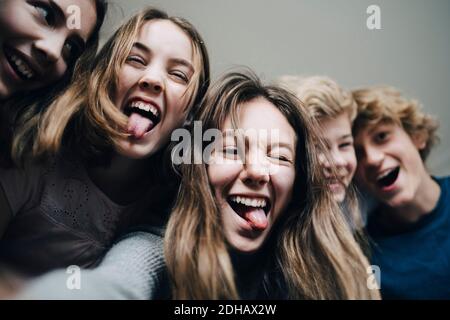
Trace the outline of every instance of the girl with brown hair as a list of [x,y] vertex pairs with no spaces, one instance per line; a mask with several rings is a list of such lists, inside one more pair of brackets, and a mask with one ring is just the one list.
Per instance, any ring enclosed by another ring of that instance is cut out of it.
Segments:
[[99,32],[106,14],[108,3],[104,0],[64,0],[46,1],[2,0],[0,4],[0,166],[10,166],[11,141],[14,131],[31,117],[43,111],[55,97],[67,87],[72,77],[73,71],[77,69],[77,74],[81,74],[88,69],[97,51]]
[[[329,191],[319,158],[320,154],[329,155],[317,132],[317,125],[295,96],[276,86],[264,86],[253,73],[229,73],[211,88],[194,119],[201,122],[204,130],[217,127],[223,135],[210,155],[208,163],[198,164],[181,164],[180,169],[182,180],[176,204],[169,220],[165,240],[165,253],[169,274],[173,284],[173,297],[177,299],[234,299],[238,298],[305,299],[379,299],[379,292],[368,290],[366,270],[369,264],[355,240],[343,214]],[[240,133],[234,136],[228,132],[234,129],[263,131],[278,130],[278,142],[253,134]],[[193,154],[206,152],[204,146],[194,145]]]

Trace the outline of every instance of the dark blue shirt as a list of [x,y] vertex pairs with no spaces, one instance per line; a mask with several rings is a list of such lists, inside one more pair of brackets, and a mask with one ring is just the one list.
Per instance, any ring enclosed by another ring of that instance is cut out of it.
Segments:
[[375,218],[378,212],[373,213],[369,219],[368,230],[372,240],[372,264],[380,267],[381,292],[383,299],[450,299],[450,177],[444,178],[434,178],[441,188],[441,195],[435,208],[432,212],[425,216],[408,231],[393,235],[385,234]]

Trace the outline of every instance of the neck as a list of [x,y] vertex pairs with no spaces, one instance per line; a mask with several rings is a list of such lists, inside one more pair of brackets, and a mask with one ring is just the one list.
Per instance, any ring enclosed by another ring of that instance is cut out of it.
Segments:
[[389,206],[382,218],[388,224],[399,227],[408,227],[418,222],[422,218],[432,212],[436,206],[441,193],[441,189],[437,182],[432,179],[431,176],[427,174],[414,196],[413,200],[401,206],[393,208]]
[[151,182],[152,171],[152,167],[149,159],[131,159],[118,154],[114,154],[108,166],[100,166],[88,168],[88,174],[93,181],[111,200],[119,204],[128,204],[136,200],[143,195],[148,188]]
[[266,271],[267,254],[266,249],[262,248],[254,253],[244,253],[234,250],[230,250],[230,255],[235,275],[236,283],[239,293],[243,299],[254,299],[258,293],[262,282],[265,271]]

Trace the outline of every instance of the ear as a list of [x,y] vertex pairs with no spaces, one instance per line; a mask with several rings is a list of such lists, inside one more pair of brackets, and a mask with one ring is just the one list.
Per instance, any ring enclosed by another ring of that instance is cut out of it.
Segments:
[[423,150],[426,146],[427,139],[428,137],[427,133],[423,131],[421,131],[414,133],[411,138],[414,144],[418,150]]

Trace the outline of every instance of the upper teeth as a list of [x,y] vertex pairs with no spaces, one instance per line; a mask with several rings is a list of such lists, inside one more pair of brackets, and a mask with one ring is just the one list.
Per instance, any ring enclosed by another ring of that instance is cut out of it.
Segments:
[[383,179],[384,178],[388,175],[394,170],[396,169],[394,168],[395,169],[390,169],[386,171],[380,175],[378,176],[377,180]]
[[28,79],[30,79],[32,78],[34,74],[27,64],[27,63],[17,56],[13,54],[11,57],[11,59],[14,63],[19,71]]
[[145,111],[150,112],[156,117],[160,116],[159,115],[159,112],[157,108],[151,104],[146,103],[141,101],[134,101],[131,103],[131,107],[136,108],[138,108]]
[[264,199],[257,199],[240,196],[232,196],[230,200],[234,202],[243,204],[247,206],[258,207],[265,207],[266,205],[266,200]]

